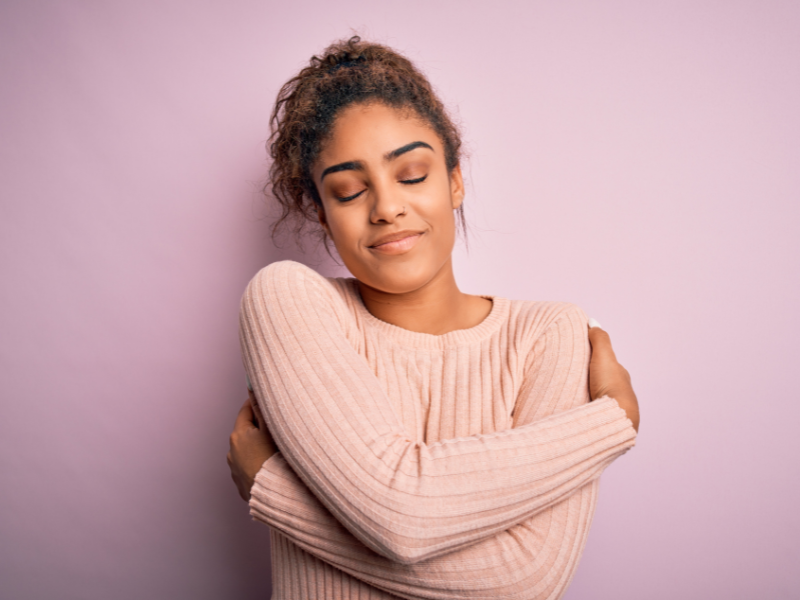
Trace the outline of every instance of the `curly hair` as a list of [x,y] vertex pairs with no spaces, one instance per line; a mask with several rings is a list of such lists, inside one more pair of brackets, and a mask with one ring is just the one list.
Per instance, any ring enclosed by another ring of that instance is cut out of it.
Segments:
[[[323,205],[311,174],[311,170],[325,141],[329,138],[336,116],[347,106],[358,103],[381,102],[393,108],[409,109],[430,125],[439,136],[444,146],[446,167],[451,172],[459,163],[461,156],[461,134],[427,79],[409,60],[386,46],[362,41],[358,35],[331,44],[321,56],[313,56],[308,65],[280,88],[270,121],[271,134],[267,145],[272,162],[264,192],[279,202],[282,211],[272,228],[272,237],[283,227],[293,223],[292,230],[298,238],[307,224],[319,225],[316,208]],[[466,232],[463,204],[457,210],[462,231]],[[315,233],[328,245],[324,230],[319,226]]]

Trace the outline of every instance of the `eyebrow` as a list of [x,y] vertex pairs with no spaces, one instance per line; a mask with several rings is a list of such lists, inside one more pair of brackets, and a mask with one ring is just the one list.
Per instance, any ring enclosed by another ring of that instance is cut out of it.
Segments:
[[325,169],[322,174],[320,180],[324,179],[326,175],[342,171],[351,170],[365,170],[362,162],[358,161],[350,161],[334,165]]
[[[389,152],[384,155],[384,160],[391,161],[408,152],[421,147],[430,149],[431,151],[435,151],[429,144],[422,141],[415,141]],[[324,170],[320,178],[320,182],[324,179],[326,175],[333,173],[349,170],[364,171],[364,164],[360,161],[348,161],[328,167]]]
[[418,148],[422,147],[427,148],[433,151],[433,148],[428,144],[424,142],[420,141],[415,141],[395,150],[391,151],[384,155],[384,160],[389,161],[393,160],[406,153]]

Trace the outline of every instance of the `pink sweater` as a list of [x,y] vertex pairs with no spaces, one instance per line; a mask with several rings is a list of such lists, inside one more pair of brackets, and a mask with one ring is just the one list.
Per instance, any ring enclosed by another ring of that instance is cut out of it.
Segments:
[[458,599],[559,599],[571,580],[584,547],[596,502],[599,476],[607,465],[634,445],[636,433],[624,411],[608,396],[589,403],[587,377],[590,354],[586,315],[572,304],[549,302],[516,301],[494,296],[491,314],[477,326],[440,335],[413,332],[381,321],[366,311],[353,278],[326,278],[299,263],[281,260],[261,270],[249,284],[242,300],[240,336],[245,366],[266,421],[280,451],[265,462],[252,489],[251,514],[271,527],[273,600],[421,598]]

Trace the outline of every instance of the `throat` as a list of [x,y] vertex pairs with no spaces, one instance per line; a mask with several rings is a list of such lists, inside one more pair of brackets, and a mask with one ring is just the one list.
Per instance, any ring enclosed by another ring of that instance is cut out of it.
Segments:
[[479,296],[465,294],[457,290],[452,295],[433,297],[416,297],[411,294],[386,294],[376,295],[365,293],[360,285],[359,290],[365,307],[372,315],[380,320],[410,331],[434,335],[443,335],[452,331],[472,328],[481,324],[491,313],[493,306],[492,300]]

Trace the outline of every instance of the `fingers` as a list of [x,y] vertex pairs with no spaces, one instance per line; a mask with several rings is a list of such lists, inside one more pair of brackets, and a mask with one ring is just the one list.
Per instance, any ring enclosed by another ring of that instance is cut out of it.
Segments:
[[254,426],[253,423],[254,416],[252,407],[248,398],[243,405],[238,413],[234,427],[234,430],[236,430]]
[[614,360],[617,360],[611,344],[610,337],[607,332],[600,328],[599,324],[591,326],[591,322],[588,336],[592,349],[592,353],[603,353]]
[[250,403],[252,411],[254,415],[257,426],[260,430],[265,431],[267,430],[267,427],[259,406],[255,397],[254,393],[251,389],[248,394],[248,399]]
[[260,430],[265,432],[269,430],[265,422],[264,418],[258,405],[254,405],[254,413]]

